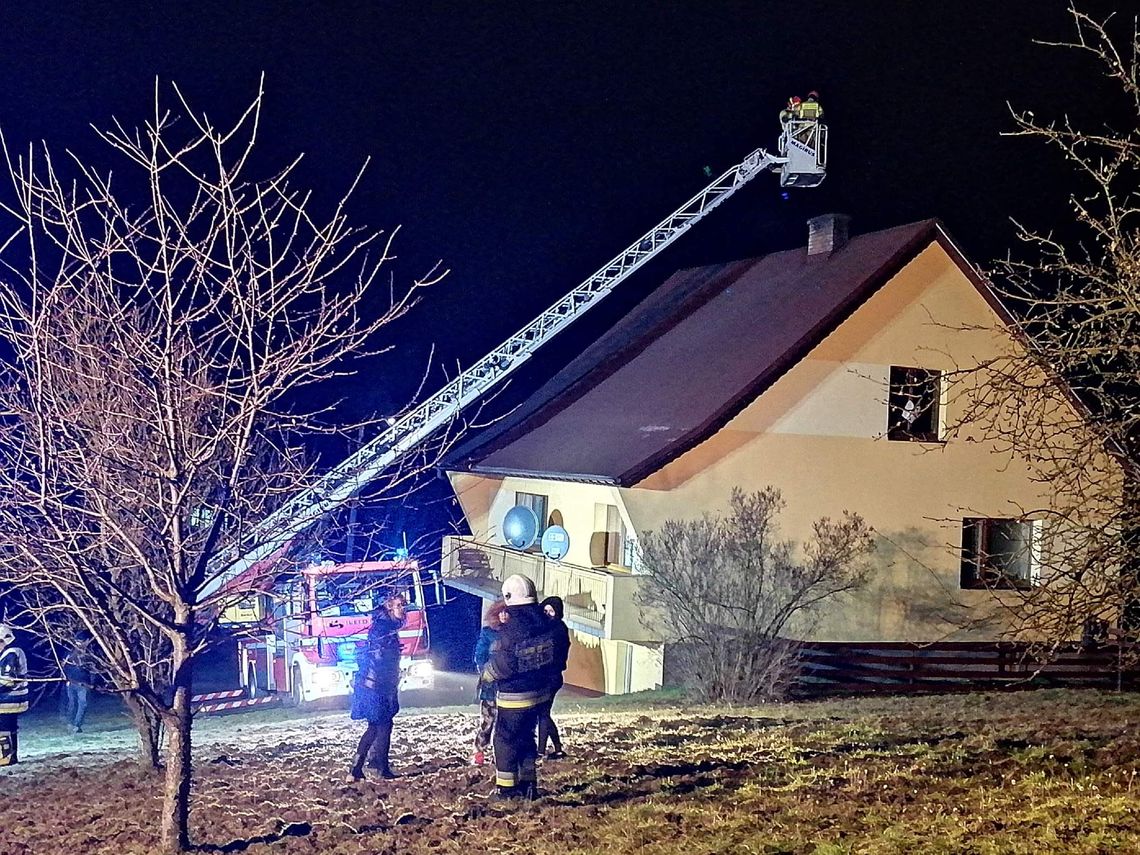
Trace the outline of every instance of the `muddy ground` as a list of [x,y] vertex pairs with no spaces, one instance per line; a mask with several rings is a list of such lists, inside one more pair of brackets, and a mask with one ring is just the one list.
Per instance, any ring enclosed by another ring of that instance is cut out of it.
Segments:
[[[474,768],[468,763],[474,708],[400,714],[392,748],[400,780],[344,783],[344,772],[361,727],[341,711],[312,715],[263,714],[201,721],[195,755],[193,838],[201,851],[267,853],[604,853],[683,853],[1014,852],[1140,852],[1140,696],[1052,690],[1035,692],[819,702],[732,710],[601,701],[569,705],[558,714],[570,757],[544,763],[540,771],[542,797],[532,804],[502,803],[492,798],[491,768]],[[0,853],[146,853],[154,850],[159,797],[157,781],[139,772],[125,744],[92,738],[82,750],[43,751],[11,771],[0,772]]]

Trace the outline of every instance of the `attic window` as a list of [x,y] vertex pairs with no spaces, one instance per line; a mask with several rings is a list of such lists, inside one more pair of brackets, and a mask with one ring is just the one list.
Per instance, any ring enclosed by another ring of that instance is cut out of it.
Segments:
[[929,369],[892,366],[890,370],[890,387],[888,403],[888,423],[887,436],[889,440],[928,442],[939,442],[939,407],[941,372]]

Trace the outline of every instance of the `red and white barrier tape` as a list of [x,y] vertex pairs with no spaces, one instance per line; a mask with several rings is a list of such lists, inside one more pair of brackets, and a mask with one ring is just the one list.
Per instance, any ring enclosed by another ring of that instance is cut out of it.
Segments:
[[280,699],[274,696],[262,696],[264,697],[242,699],[217,703],[207,703],[197,707],[195,712],[199,714],[225,711],[243,708],[259,706],[278,702]]

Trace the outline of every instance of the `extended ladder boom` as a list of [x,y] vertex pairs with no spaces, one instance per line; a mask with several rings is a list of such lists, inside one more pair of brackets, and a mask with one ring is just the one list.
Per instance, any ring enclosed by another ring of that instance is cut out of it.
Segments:
[[248,536],[219,554],[211,563],[211,574],[201,594],[207,597],[261,560],[281,549],[314,521],[340,506],[388,467],[453,419],[466,407],[518,368],[539,348],[584,313],[760,172],[786,164],[787,158],[772,155],[759,148],[724,173],[514,335],[417,406],[395,419],[382,433],[257,525]]

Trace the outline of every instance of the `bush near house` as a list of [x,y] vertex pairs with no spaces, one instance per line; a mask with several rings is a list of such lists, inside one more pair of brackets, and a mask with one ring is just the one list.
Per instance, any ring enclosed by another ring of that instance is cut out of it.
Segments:
[[648,576],[640,594],[641,604],[661,622],[666,639],[668,668],[701,701],[746,702],[784,698],[798,670],[798,644],[786,636],[792,625],[801,632],[810,626],[814,612],[821,603],[862,586],[869,568],[865,560],[873,548],[870,528],[858,514],[846,512],[838,522],[824,517],[814,523],[812,538],[799,547],[779,538],[778,516],[785,504],[778,489],[770,487],[748,494],[736,487],[732,492],[727,513],[687,521],[667,520],[659,532],[647,533],[641,545],[640,564]]

